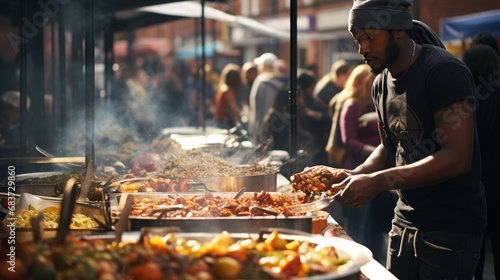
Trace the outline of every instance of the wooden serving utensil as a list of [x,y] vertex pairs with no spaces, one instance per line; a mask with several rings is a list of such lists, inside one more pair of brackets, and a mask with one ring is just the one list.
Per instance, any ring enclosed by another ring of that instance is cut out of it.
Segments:
[[64,194],[61,205],[60,218],[59,225],[56,236],[55,240],[56,244],[63,244],[69,232],[73,213],[75,206],[78,193],[78,188],[75,183],[76,183],[76,178],[70,178],[67,182],[64,190]]

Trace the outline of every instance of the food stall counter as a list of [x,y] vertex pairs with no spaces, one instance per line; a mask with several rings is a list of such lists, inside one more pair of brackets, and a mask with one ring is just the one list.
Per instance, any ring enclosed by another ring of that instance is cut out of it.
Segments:
[[[372,258],[369,262],[361,267],[360,278],[362,280],[376,280],[380,279],[387,280],[397,280],[397,278],[391,273],[381,264],[379,262]],[[353,241],[353,240],[341,226],[330,216],[327,219],[327,226],[322,232],[323,235],[328,236],[334,236],[342,238]]]

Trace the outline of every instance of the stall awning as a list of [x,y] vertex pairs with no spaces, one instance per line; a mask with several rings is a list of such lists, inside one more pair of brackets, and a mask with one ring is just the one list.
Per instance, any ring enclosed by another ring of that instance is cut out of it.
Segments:
[[[216,20],[249,28],[257,32],[282,39],[289,39],[289,33],[267,26],[252,19],[241,16],[236,16],[225,13],[209,6],[204,6],[205,18]],[[169,3],[144,7],[140,8],[139,11],[162,14],[165,15],[172,15],[190,18],[196,18],[201,16],[202,7],[199,2],[191,1],[180,1],[182,2]]]
[[472,37],[479,32],[487,32],[491,34],[496,38],[500,38],[500,9],[493,10],[454,17],[445,18],[440,21],[440,36],[443,41],[447,41]]
[[[254,19],[243,16],[229,14],[215,8],[206,5],[204,9],[205,15],[206,18],[225,22],[231,25],[245,28],[260,34],[286,41],[290,39],[290,33],[286,31],[262,23]],[[167,3],[139,8],[137,11],[142,12],[154,13],[169,16],[174,16],[190,18],[197,18],[201,17],[201,4],[195,1],[181,1],[179,2]],[[311,31],[301,32],[299,31],[297,35],[298,40],[310,40],[330,38],[330,39],[340,37],[335,33],[315,32]]]

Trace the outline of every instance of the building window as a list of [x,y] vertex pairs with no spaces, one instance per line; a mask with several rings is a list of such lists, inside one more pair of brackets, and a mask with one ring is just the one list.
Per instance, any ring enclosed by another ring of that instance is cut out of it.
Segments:
[[292,0],[283,0],[284,2],[284,8],[286,9],[290,9],[290,1]]
[[278,0],[271,0],[271,15],[275,15],[278,14]]
[[250,0],[240,0],[241,2],[240,1],[241,9],[241,15],[246,16],[248,16],[250,14],[249,7],[250,6],[249,3]]
[[259,8],[260,0],[250,0],[251,2],[251,15],[254,16],[259,15],[260,11]]

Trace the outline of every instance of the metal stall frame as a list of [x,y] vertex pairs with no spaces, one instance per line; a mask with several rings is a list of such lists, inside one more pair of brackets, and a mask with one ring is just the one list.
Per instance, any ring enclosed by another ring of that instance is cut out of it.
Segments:
[[[21,100],[21,122],[20,153],[19,157],[3,158],[0,161],[7,163],[73,163],[95,164],[94,126],[95,122],[95,80],[94,76],[95,56],[94,50],[95,44],[95,37],[99,34],[104,35],[105,90],[109,91],[111,86],[109,82],[113,73],[112,68],[113,62],[113,36],[115,32],[157,24],[186,17],[144,13],[128,19],[120,19],[113,17],[115,13],[141,7],[178,1],[147,0],[143,1],[129,0],[119,0],[97,2],[93,0],[71,0],[62,6],[56,18],[58,25],[58,81],[54,83],[53,88],[59,90],[55,95],[60,99],[53,103],[59,105],[60,120],[51,123],[60,125],[61,146],[66,146],[65,140],[69,129],[68,121],[71,117],[71,112],[84,104],[85,121],[84,125],[85,135],[85,157],[61,157],[57,156],[50,158],[36,157],[35,144],[42,146],[46,143],[43,136],[46,131],[44,120],[43,95],[39,90],[44,88],[44,72],[43,49],[43,28],[25,44],[21,44],[21,88],[20,92]],[[290,108],[293,115],[297,115],[297,88],[296,84],[297,66],[297,1],[291,1],[290,10],[290,49]],[[84,27],[83,34],[75,30],[81,30],[81,26],[75,25],[67,19],[76,5],[83,9]],[[30,18],[40,9],[35,2],[28,0],[21,0],[22,6],[22,17]],[[290,157],[296,157],[296,119],[291,117],[290,134]],[[202,9],[201,22],[201,35],[202,58],[201,65],[205,65],[205,25],[204,9]],[[67,25],[71,30],[71,60],[67,61],[66,45]],[[67,108],[66,84],[68,82],[73,96],[71,105]],[[26,104],[29,97],[33,103],[29,111]],[[103,25],[107,27],[96,31],[96,25]],[[204,76],[205,68],[200,67]],[[295,172],[293,164],[291,166],[292,172]],[[55,60],[51,60],[54,68]],[[205,0],[200,3],[205,6]],[[212,2],[226,2],[224,1],[208,1]],[[201,126],[205,128],[204,121]]]

